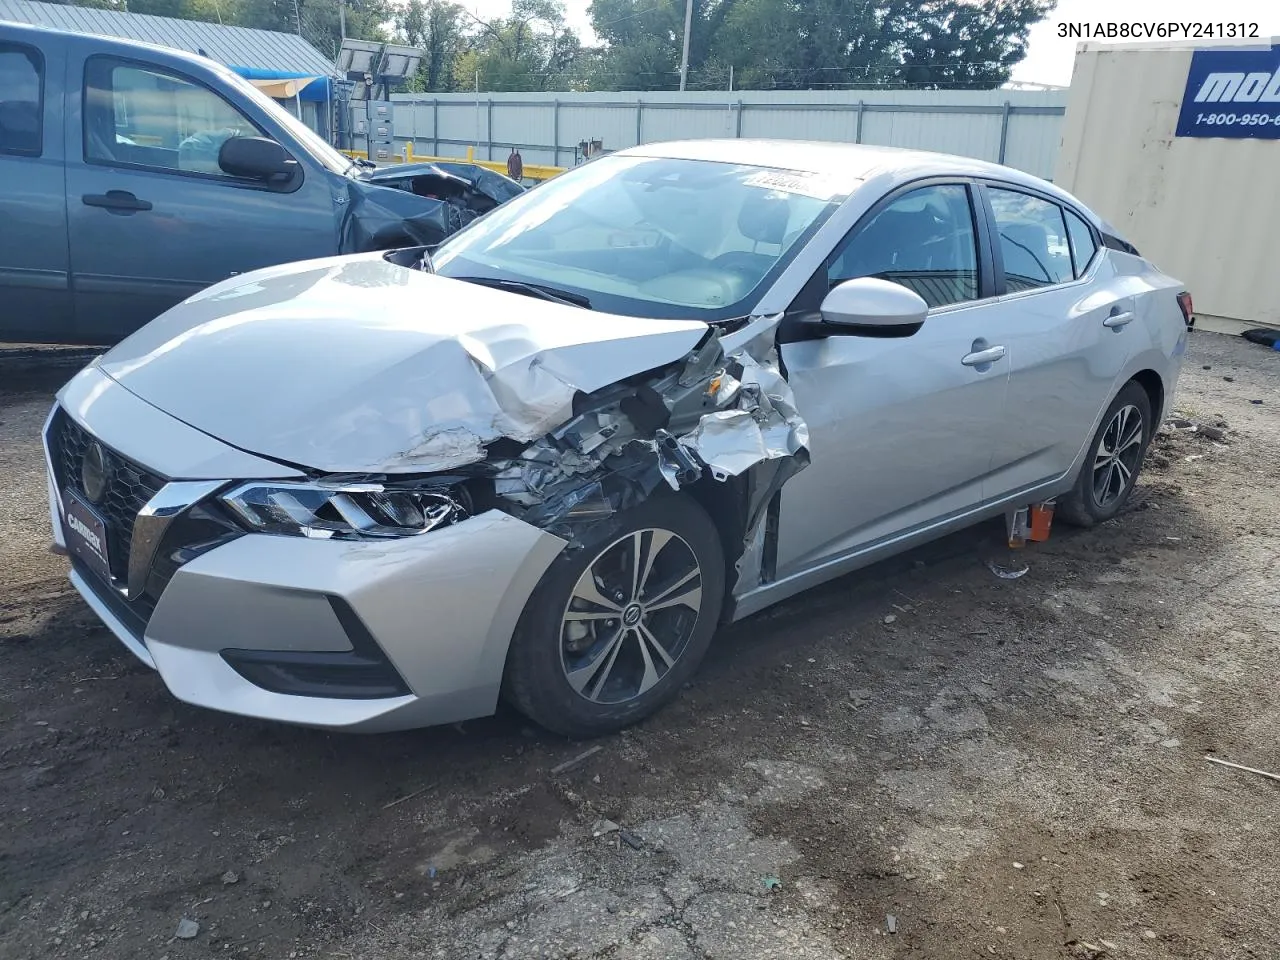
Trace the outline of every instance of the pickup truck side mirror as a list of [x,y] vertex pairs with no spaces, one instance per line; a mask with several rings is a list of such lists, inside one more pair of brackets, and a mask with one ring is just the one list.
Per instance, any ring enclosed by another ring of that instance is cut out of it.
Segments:
[[899,284],[873,277],[862,277],[841,282],[826,295],[820,307],[822,323],[835,328],[827,331],[832,334],[864,332],[883,336],[908,335],[925,320],[929,309],[927,303],[917,293]]
[[278,183],[291,180],[298,168],[298,164],[281,145],[271,139],[260,137],[232,137],[223,142],[219,150],[218,161],[220,169],[232,176]]

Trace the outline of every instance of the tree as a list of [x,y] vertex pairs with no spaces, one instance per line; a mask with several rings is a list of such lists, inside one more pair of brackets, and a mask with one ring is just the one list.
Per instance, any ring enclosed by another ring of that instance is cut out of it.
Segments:
[[[1055,0],[696,0],[690,48],[690,88],[725,88],[729,66],[739,88],[803,89],[858,86],[994,87],[1007,80],[1013,66],[1025,56],[1029,28],[1052,10]],[[605,89],[676,89],[683,29],[684,0],[593,0],[590,10],[596,34],[605,42],[595,83]]]
[[474,84],[477,71],[483,89],[494,91],[573,89],[581,87],[580,64],[583,54],[579,39],[566,25],[563,6],[558,0],[514,0],[509,17],[486,21],[473,16],[474,26],[470,48],[458,58],[455,64],[455,81],[460,88]]
[[400,41],[423,50],[423,57],[417,74],[410,86],[417,91],[447,92],[457,89],[455,66],[459,57],[468,49],[470,42],[467,29],[468,16],[464,8],[447,0],[408,0],[407,4],[398,12],[396,22]]
[[[683,39],[685,0],[593,0],[589,9],[594,31],[605,45],[592,76],[592,86],[597,89],[624,90],[678,89]],[[740,0],[699,0],[695,5],[690,41],[690,86],[697,87],[696,79],[712,58],[713,46],[731,12]]]

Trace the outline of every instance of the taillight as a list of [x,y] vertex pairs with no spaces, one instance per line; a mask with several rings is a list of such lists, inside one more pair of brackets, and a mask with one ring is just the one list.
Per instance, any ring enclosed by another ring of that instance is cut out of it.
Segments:
[[1183,291],[1177,295],[1177,301],[1183,315],[1185,324],[1189,328],[1193,327],[1195,321],[1192,296],[1188,291]]

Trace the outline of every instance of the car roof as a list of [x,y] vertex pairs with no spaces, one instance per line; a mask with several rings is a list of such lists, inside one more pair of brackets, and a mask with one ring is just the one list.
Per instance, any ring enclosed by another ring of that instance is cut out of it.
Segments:
[[652,143],[617,151],[614,155],[623,155],[748,164],[847,179],[865,180],[880,174],[889,174],[902,181],[931,176],[956,176],[989,178],[1032,188],[1052,195],[1081,209],[1087,209],[1075,198],[1045,180],[1013,168],[973,158],[928,151],[842,142],[763,139],[706,139]]
[[145,51],[159,62],[180,63],[227,72],[227,68],[215,60],[177,48],[144,41],[24,22],[11,21],[0,18],[0,30],[11,34],[13,39],[34,43],[37,37],[64,38],[69,41],[80,42],[90,42],[104,52],[124,55]]

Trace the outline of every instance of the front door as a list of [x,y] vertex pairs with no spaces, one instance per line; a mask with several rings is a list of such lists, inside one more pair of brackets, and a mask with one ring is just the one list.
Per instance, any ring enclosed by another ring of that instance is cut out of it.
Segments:
[[84,118],[67,116],[67,188],[72,278],[78,333],[88,341],[108,341],[122,337],[208,284],[264,266],[337,253],[335,206],[324,172],[305,167],[300,183],[276,186],[226,176],[218,166],[218,148],[230,135],[260,136],[264,133],[226,98],[198,80],[161,65],[93,55],[84,61]]
[[890,338],[842,335],[783,343],[782,354],[790,384],[810,431],[811,465],[782,487],[777,574],[781,578],[970,507],[982,501],[996,433],[1002,429],[1009,368],[1000,343],[988,328],[990,278],[979,271],[979,236],[970,185],[934,183],[891,197],[861,220],[828,261],[825,288],[849,278],[873,276],[903,284],[921,295],[932,309],[923,326],[910,337]]

